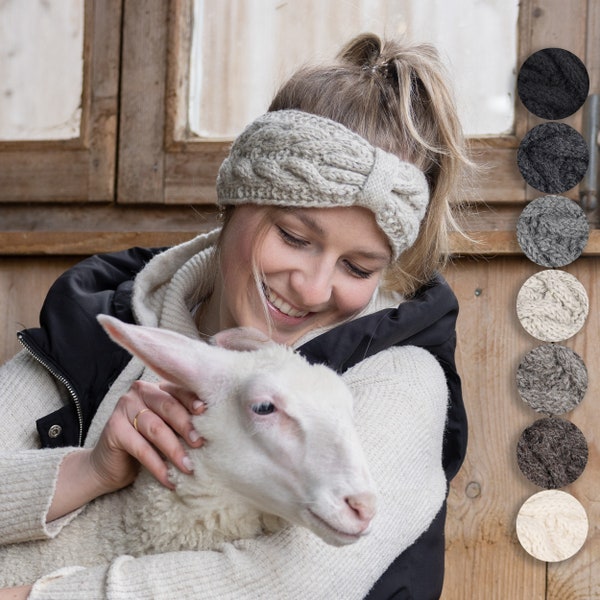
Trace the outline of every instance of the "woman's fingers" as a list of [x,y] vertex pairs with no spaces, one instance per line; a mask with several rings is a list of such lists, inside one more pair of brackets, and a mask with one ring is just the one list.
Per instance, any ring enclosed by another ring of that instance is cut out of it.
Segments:
[[[171,427],[158,415],[151,410],[143,410],[137,414],[137,428],[133,428],[139,435],[130,432],[129,436],[130,440],[126,450],[143,465],[162,483],[172,487],[168,480],[167,467],[162,455],[183,472],[189,473],[193,470],[193,466],[180,440]],[[135,417],[131,421],[132,427]]]
[[[174,385],[163,382],[158,385],[141,381],[134,383],[129,393],[138,397],[139,401],[135,405],[140,410],[148,408],[178,434],[185,439],[188,444],[193,447],[198,447],[202,445],[203,441],[200,435],[194,428],[191,421],[191,414],[199,414],[203,411],[204,406],[193,393]],[[158,447],[164,451],[160,444],[162,429],[158,433]],[[145,414],[138,416],[138,424],[141,419]],[[171,458],[167,452],[166,457]],[[155,443],[155,439],[150,441]]]

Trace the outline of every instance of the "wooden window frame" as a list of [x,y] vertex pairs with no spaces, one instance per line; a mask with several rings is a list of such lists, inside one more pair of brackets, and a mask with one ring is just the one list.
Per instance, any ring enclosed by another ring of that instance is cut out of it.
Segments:
[[[0,145],[0,189],[10,190],[18,173],[20,193],[5,192],[1,199],[0,254],[88,254],[124,248],[130,245],[172,245],[215,226],[215,182],[218,168],[227,153],[229,142],[189,139],[181,116],[186,112],[192,0],[86,0],[86,49],[90,47],[93,68],[86,70],[84,98],[89,105],[81,141],[24,143],[18,146]],[[472,157],[483,169],[467,200],[475,206],[464,221],[471,240],[454,235],[451,249],[454,254],[496,255],[521,253],[515,234],[516,221],[526,202],[540,194],[525,184],[515,162],[519,140],[540,120],[529,113],[515,96],[515,129],[510,135],[472,138],[469,142]],[[600,39],[590,33],[600,31],[600,6],[593,0],[521,0],[518,24],[518,66],[534,51],[553,45],[571,50],[583,60],[590,74],[591,93],[598,93],[600,85]],[[585,255],[600,254],[600,238],[595,213],[589,215],[593,226]],[[580,130],[582,111],[563,121]],[[579,195],[576,187],[565,194],[575,200]],[[110,71],[110,86],[98,75]],[[37,180],[37,190],[29,191],[28,183]],[[118,96],[118,142],[115,134]],[[122,45],[120,64],[114,53]],[[11,155],[19,168],[8,167]],[[34,211],[23,203],[36,202]],[[102,182],[94,177],[102,171]],[[120,89],[115,88],[120,74]]]
[[104,202],[113,200],[116,169],[116,153],[120,44],[121,0],[86,0],[84,7],[84,31],[82,109],[80,136],[74,139],[51,141],[10,141],[0,142],[0,203],[34,202],[38,203]]

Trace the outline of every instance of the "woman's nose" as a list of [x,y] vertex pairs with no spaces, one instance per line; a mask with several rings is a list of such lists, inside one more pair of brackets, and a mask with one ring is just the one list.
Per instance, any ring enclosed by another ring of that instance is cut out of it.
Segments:
[[291,285],[303,309],[314,311],[322,306],[330,303],[333,294],[335,269],[323,261],[318,261],[316,264],[295,270],[292,274],[291,279]]

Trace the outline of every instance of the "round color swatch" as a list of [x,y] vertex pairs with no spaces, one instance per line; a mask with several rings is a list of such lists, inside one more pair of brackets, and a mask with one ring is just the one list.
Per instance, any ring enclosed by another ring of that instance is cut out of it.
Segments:
[[571,411],[582,401],[588,386],[588,374],[584,362],[579,355],[569,348],[558,344],[546,344],[533,349],[524,356],[518,367],[516,376],[518,391],[524,402],[537,412],[558,415]]
[[538,190],[547,194],[560,194],[576,186],[584,176],[587,170],[589,161],[589,152],[584,138],[573,128],[563,123],[549,122],[535,126],[525,135],[520,144],[517,153],[517,164],[522,176],[529,185]]
[[522,250],[529,259],[539,265],[547,267],[561,267],[569,264],[579,258],[588,241],[590,227],[583,209],[575,202],[562,196],[547,195],[536,199],[529,203],[522,212],[517,223],[517,240]]
[[590,82],[588,73],[584,64],[576,55],[564,49],[558,48],[546,48],[534,53],[523,63],[517,78],[517,88],[519,96],[525,107],[532,113],[541,118],[551,120],[557,120],[565,118],[576,112],[584,103],[588,95]]
[[588,447],[585,437],[579,428],[569,421],[554,417],[548,417],[537,420],[523,431],[517,445],[517,459],[520,470],[527,479],[538,486],[547,489],[554,489],[564,487],[575,481],[584,470],[588,460]]
[[544,270],[529,277],[522,286],[517,295],[516,308],[517,315],[521,324],[526,331],[535,338],[545,342],[561,342],[575,335],[583,326],[589,310],[589,301],[585,288],[573,275],[559,270]]
[[521,507],[517,516],[516,525],[517,536],[524,549],[533,557],[543,562],[557,562],[565,560],[571,557],[579,551],[585,542],[588,534],[589,524],[585,510],[579,501],[571,495],[565,492],[557,490],[546,490],[533,495],[527,499]]

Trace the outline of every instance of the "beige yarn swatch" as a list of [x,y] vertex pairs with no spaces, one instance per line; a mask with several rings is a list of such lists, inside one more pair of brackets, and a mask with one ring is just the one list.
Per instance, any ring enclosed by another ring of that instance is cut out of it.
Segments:
[[524,329],[531,335],[537,339],[548,342],[561,342],[571,337],[579,331],[586,320],[589,309],[589,303],[586,291],[582,284],[572,275],[560,270],[545,270],[534,275],[527,279],[518,293],[516,307],[517,315]]
[[546,490],[533,495],[527,499],[518,513],[516,525],[518,539],[525,550],[536,559],[547,562],[558,562],[571,557],[581,548],[587,538],[589,523],[585,510],[579,501],[569,494],[558,490]]

